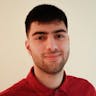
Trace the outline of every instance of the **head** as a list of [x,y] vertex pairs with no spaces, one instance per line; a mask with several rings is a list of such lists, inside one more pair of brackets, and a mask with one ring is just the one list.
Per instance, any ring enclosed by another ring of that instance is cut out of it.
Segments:
[[33,23],[31,22],[37,21],[42,23],[46,23],[51,22],[56,20],[57,21],[63,21],[67,29],[68,29],[67,18],[64,12],[60,9],[52,5],[43,4],[43,5],[36,6],[36,7],[32,9],[34,10],[31,10],[27,16],[25,23],[26,33],[27,37],[30,29],[30,25]]
[[69,42],[68,29],[67,18],[64,12],[60,9],[55,6],[51,5],[44,4],[42,5],[37,6],[31,10],[27,16],[25,23],[27,39],[25,43],[25,45],[29,53],[32,57],[34,62],[34,66],[40,70],[49,74],[55,74],[61,71],[63,68],[68,58],[69,54]]

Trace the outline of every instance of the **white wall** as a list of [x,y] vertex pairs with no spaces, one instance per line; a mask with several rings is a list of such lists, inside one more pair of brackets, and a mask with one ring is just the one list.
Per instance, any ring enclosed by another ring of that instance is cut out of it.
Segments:
[[71,43],[71,50],[70,57],[65,67],[67,73],[73,75],[85,78],[88,80],[96,87],[96,61],[96,14],[96,0],[0,0],[0,91],[5,89],[9,87],[26,76],[28,73],[33,63],[30,56],[29,55],[26,50],[25,47],[24,43],[26,38],[25,33],[25,27],[24,23],[26,15],[34,6],[43,3],[47,3],[56,5],[65,11],[68,17],[69,23],[69,32]]

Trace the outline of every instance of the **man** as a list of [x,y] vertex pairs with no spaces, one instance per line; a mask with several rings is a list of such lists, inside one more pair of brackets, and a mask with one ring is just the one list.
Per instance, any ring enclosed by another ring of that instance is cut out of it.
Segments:
[[94,87],[86,80],[72,76],[67,76],[63,68],[69,56],[70,47],[69,40],[68,29],[67,18],[64,12],[60,9],[55,6],[51,5],[44,4],[42,5],[36,6],[35,8],[31,10],[27,16],[25,23],[26,29],[27,40],[25,42],[26,49],[27,49],[29,53],[32,57],[34,61],[34,65],[31,70],[27,77],[14,85],[10,88],[0,93],[0,96],[96,96],[96,92]]

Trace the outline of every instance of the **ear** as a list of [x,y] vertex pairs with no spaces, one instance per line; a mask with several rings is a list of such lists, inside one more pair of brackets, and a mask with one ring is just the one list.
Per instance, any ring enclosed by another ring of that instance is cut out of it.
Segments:
[[25,46],[29,54],[31,55],[31,52],[30,43],[28,39],[25,41]]

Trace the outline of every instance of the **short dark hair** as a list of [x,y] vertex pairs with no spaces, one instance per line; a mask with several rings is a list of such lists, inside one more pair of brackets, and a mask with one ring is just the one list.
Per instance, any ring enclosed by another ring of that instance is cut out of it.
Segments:
[[41,4],[43,5],[39,5],[35,7],[31,10],[27,16],[25,21],[26,35],[28,36],[29,31],[31,23],[35,21],[46,23],[49,22],[56,20],[61,21],[63,21],[67,29],[68,25],[67,22],[67,18],[65,14],[62,10],[57,7],[53,5],[45,4]]

